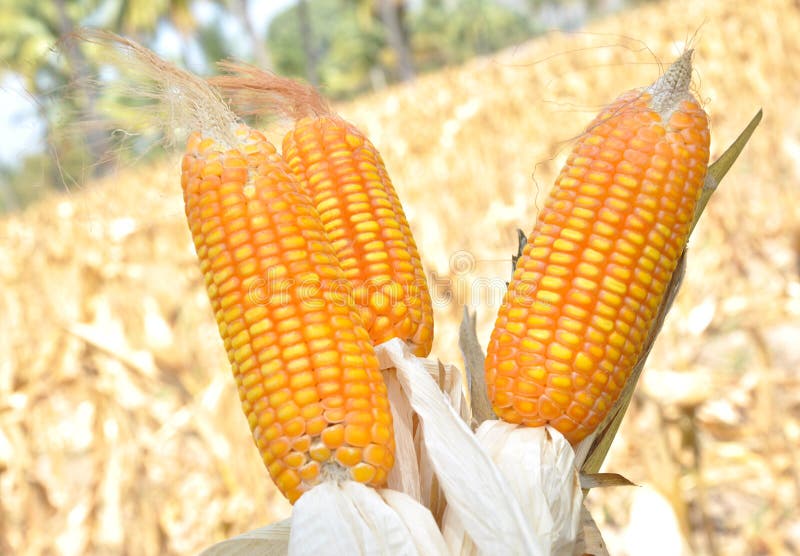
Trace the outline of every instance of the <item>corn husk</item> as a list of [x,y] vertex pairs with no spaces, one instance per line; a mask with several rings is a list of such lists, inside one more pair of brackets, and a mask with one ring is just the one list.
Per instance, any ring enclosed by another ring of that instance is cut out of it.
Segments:
[[438,556],[450,553],[430,512],[407,495],[390,489],[376,490],[352,481],[337,482],[329,481],[318,486],[303,495],[294,506],[291,518],[243,534],[221,542],[204,551],[201,556],[231,556],[267,555],[318,556],[322,554],[401,554]]
[[[549,427],[534,428],[515,425],[497,420],[488,420],[483,422],[476,432],[477,439],[507,479],[531,529],[534,533],[539,555],[571,555],[578,534],[583,496],[575,463],[575,454],[571,446],[558,431]],[[479,554],[478,549],[465,539],[469,534],[460,520],[454,513],[447,511],[443,526],[444,536],[455,552],[464,555]]]
[[395,369],[395,377],[419,419],[423,444],[432,470],[446,498],[447,512],[458,517],[479,550],[487,554],[541,553],[510,486],[496,466],[481,447],[471,430],[427,371],[421,360],[412,354],[406,345],[397,338],[375,347],[382,369]]
[[441,534],[429,511],[411,498],[396,491],[379,491],[352,481],[345,481],[339,484],[331,481],[319,485],[303,495],[294,505],[288,552],[289,556],[318,556],[322,554],[403,554],[436,555],[448,553]]
[[254,554],[265,556],[282,556],[288,554],[291,523],[291,519],[285,519],[222,541],[202,551],[201,556],[246,556]]

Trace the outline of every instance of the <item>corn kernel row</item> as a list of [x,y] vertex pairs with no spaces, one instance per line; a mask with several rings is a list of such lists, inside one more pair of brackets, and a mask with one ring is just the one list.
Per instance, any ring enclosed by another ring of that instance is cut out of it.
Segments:
[[689,95],[664,114],[655,110],[651,92],[633,91],[621,96],[595,119],[573,149],[548,198],[520,258],[492,333],[486,361],[487,388],[496,414],[506,421],[533,426],[552,425],[575,444],[590,433],[604,418],[619,395],[637,361],[687,237],[696,202],[703,185],[709,153],[708,119],[699,104]]
[[322,480],[347,478],[375,486],[382,486],[393,463],[394,442],[387,394],[370,339],[343,283],[344,275],[316,211],[273,146],[259,133],[242,126],[236,133],[240,143],[232,149],[196,132],[190,137],[182,165],[182,182],[187,218],[211,302],[239,390],[240,398],[257,446],[274,481],[291,502]]
[[353,285],[353,300],[359,308],[362,320],[375,344],[397,337],[409,343],[413,351],[420,356],[426,356],[430,351],[433,335],[433,316],[430,297],[417,248],[400,202],[377,149],[358,129],[337,117],[331,116],[301,118],[286,136],[283,143],[284,158],[318,209],[326,231],[347,278]]

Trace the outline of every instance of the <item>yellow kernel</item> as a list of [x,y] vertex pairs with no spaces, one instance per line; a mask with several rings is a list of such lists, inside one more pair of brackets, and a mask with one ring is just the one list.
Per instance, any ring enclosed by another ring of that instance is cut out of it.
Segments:
[[585,319],[588,315],[588,311],[571,304],[565,304],[562,310],[564,314],[572,318],[579,320]]
[[525,325],[521,322],[517,321],[507,322],[505,329],[510,333],[516,336],[523,336],[525,333]]
[[567,294],[567,298],[574,303],[581,305],[589,305],[592,301],[592,297],[584,291],[580,289],[573,289]]
[[315,481],[319,475],[320,471],[320,464],[316,461],[311,461],[302,466],[298,471],[300,476],[302,480],[308,483]]
[[579,320],[574,319],[567,316],[564,316],[559,319],[558,323],[559,327],[564,329],[566,331],[574,333],[581,333],[585,328],[585,324]]
[[370,432],[367,427],[358,425],[346,425],[344,431],[344,442],[352,446],[363,447],[369,445],[371,438]]
[[298,344],[290,345],[282,349],[282,355],[285,360],[290,361],[307,355],[308,351],[307,347],[303,342]]
[[554,342],[549,345],[548,350],[548,355],[552,357],[566,361],[571,360],[573,354],[571,350],[566,347]]
[[608,343],[613,346],[621,349],[624,345],[626,340],[624,336],[618,332],[614,330],[608,337]]
[[[562,238],[557,238],[553,244],[553,248],[558,251],[565,252],[569,252],[577,250],[577,245],[572,241]],[[558,263],[559,261],[554,260],[553,256],[551,254],[551,262]]]
[[601,186],[594,183],[585,183],[578,187],[578,190],[581,195],[586,196],[590,198],[594,197],[598,197],[602,195],[604,191],[604,187]]
[[612,331],[614,329],[614,325],[613,321],[603,317],[595,315],[592,319],[592,324],[601,330],[607,333]]
[[525,319],[528,313],[528,309],[524,307],[512,307],[508,309],[506,316],[511,321],[517,321]]
[[312,459],[317,461],[322,462],[326,461],[330,459],[332,455],[331,450],[326,446],[320,442],[318,442],[310,447],[309,454]]
[[549,315],[556,313],[556,309],[552,303],[545,302],[541,300],[537,300],[532,303],[531,308],[531,312],[540,316]]
[[[602,172],[589,172],[585,177],[586,180],[594,184],[598,184],[602,185],[607,183],[611,180],[609,174]],[[583,193],[588,193],[582,188],[579,189]]]
[[522,415],[528,415],[535,414],[536,406],[536,402],[534,401],[525,399],[525,398],[518,397],[513,400],[513,407],[516,412]]
[[588,407],[586,408],[591,408],[594,404],[594,399],[591,395],[586,392],[580,392],[575,395],[575,400],[582,405]]
[[533,247],[529,250],[528,255],[532,258],[538,260],[546,258],[550,250],[548,247]]
[[[585,239],[585,235],[581,232],[577,230],[569,228],[563,228],[561,231],[561,237],[572,241],[581,242]],[[554,243],[554,247],[558,248]]]
[[[276,310],[274,315],[277,322],[276,330],[281,333],[295,331],[302,327],[302,322],[299,318],[295,317],[289,318],[282,318],[277,315],[278,310]],[[288,342],[283,338],[281,338],[281,343],[284,344]]]
[[570,228],[578,230],[587,229],[589,226],[589,222],[586,220],[572,216],[567,219],[566,226]]
[[552,326],[553,320],[549,317],[534,313],[532,313],[526,318],[525,322],[529,328],[533,328],[548,327]]
[[555,388],[568,390],[568,389],[572,388],[572,381],[569,376],[559,375],[551,375],[548,379],[549,386]]
[[287,466],[291,468],[297,468],[301,466],[305,463],[305,455],[299,452],[291,452],[283,458]]
[[553,333],[549,330],[541,329],[530,329],[527,331],[527,335],[537,340],[546,341],[550,339]]
[[616,235],[617,231],[614,227],[605,222],[601,221],[596,221],[594,227],[594,231],[600,235],[608,237],[612,237]]
[[289,452],[290,448],[288,441],[284,438],[276,438],[269,442],[269,451],[277,458],[281,458]]
[[393,432],[391,427],[385,424],[379,423],[373,424],[371,431],[372,437],[374,442],[378,443],[385,444],[392,438]]
[[566,276],[570,274],[569,268],[560,265],[548,264],[545,269],[545,275],[553,277],[561,277]]
[[233,352],[234,360],[238,363],[244,362],[253,355],[252,348],[250,344],[246,344],[241,347],[237,349]]
[[520,349],[524,351],[531,352],[541,352],[544,348],[544,344],[543,344],[527,336],[520,340]]
[[588,410],[581,405],[577,404],[571,404],[566,413],[573,419],[579,422],[584,420],[588,414]]
[[639,270],[635,270],[635,276],[636,280],[641,284],[645,285],[649,285],[653,280],[652,274]]
[[571,265],[575,260],[575,256],[573,255],[561,252],[552,252],[549,258],[550,262],[555,264],[562,265]]
[[561,301],[561,295],[557,293],[543,289],[537,290],[536,297],[537,299],[545,303],[552,304],[559,304]]
[[642,234],[629,229],[623,232],[624,237],[632,243],[641,246],[645,244],[645,238]]
[[292,469],[286,469],[276,478],[276,484],[283,493],[289,491],[300,485],[301,480],[297,472]]
[[375,444],[370,444],[369,446],[365,447],[362,454],[364,461],[376,466],[381,466],[385,465],[387,457],[389,453],[385,447]]
[[581,343],[581,338],[577,334],[570,332],[566,330],[559,330],[556,334],[556,338],[558,341],[571,346],[577,346]]
[[[319,401],[319,397],[316,388],[311,387],[307,387],[295,391],[293,395],[294,401],[300,406],[305,406]],[[312,373],[306,373],[309,375]]]
[[243,330],[235,335],[231,340],[231,348],[237,349],[250,342],[250,336],[247,330]]
[[341,446],[344,442],[344,425],[338,424],[329,427],[322,431],[320,437],[325,446],[331,449],[335,449]]
[[637,188],[639,183],[638,180],[631,176],[621,173],[617,173],[614,178],[614,182],[627,188],[632,189]]
[[594,366],[594,362],[589,356],[582,352],[578,352],[575,357],[574,364],[575,368],[582,373],[587,373],[593,370]]
[[321,367],[327,367],[339,364],[339,353],[335,350],[326,350],[324,351],[318,352],[311,355],[311,360],[314,366],[318,368]]
[[586,262],[591,263],[602,263],[605,259],[604,255],[598,251],[588,248],[583,251],[583,258]]
[[571,400],[571,395],[562,391],[553,389],[549,389],[547,393],[549,398],[559,406],[562,407],[567,407]]
[[298,416],[299,414],[299,409],[294,402],[289,402],[291,403],[286,403],[280,406],[277,411],[276,414],[277,419],[281,422],[286,422]]
[[356,482],[363,483],[368,483],[373,480],[376,474],[376,469],[374,466],[367,463],[361,462],[354,466],[351,471],[351,475]]
[[611,224],[618,224],[621,220],[621,216],[617,212],[613,211],[606,207],[602,207],[598,212],[598,219]]
[[621,296],[604,289],[599,292],[598,299],[601,301],[613,307],[618,307],[622,305],[623,300]]
[[592,235],[589,241],[589,245],[593,247],[596,250],[601,252],[605,251],[609,251],[612,247],[612,242],[607,238],[595,235]]
[[262,384],[256,384],[251,387],[247,389],[246,398],[251,403],[264,396],[265,392],[264,388]]
[[548,374],[546,369],[541,367],[524,368],[522,372],[523,377],[527,378],[535,382],[542,384],[545,380]]
[[606,275],[603,279],[602,284],[603,289],[610,291],[619,295],[625,295],[628,289],[625,283],[622,282],[611,276]]
[[622,212],[627,211],[630,207],[630,203],[616,197],[606,197],[605,203],[608,207],[618,212]]
[[335,456],[336,460],[345,467],[353,467],[361,461],[362,452],[361,448],[342,446],[336,449]]
[[600,273],[600,269],[596,266],[589,264],[585,262],[582,262],[577,265],[576,270],[577,274],[589,278],[597,277]]
[[632,297],[640,301],[644,300],[647,296],[647,291],[638,284],[634,282],[630,285],[629,292]]
[[597,289],[597,284],[595,281],[587,279],[581,276],[578,276],[573,279],[573,285],[580,290],[587,291],[592,291]]

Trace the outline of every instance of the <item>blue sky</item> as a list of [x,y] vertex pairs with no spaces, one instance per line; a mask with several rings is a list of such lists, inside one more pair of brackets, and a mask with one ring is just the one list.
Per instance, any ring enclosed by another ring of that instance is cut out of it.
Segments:
[[[0,165],[12,165],[22,157],[42,150],[44,126],[37,116],[34,101],[25,90],[23,83],[15,74],[0,71]],[[268,0],[251,2],[250,17],[257,32],[264,35],[268,22],[276,15],[297,0]],[[161,55],[167,55],[177,47],[178,36],[165,31],[159,38],[155,48]],[[201,22],[215,16],[211,2],[198,2],[194,8],[195,15]],[[229,20],[225,27],[232,38],[240,32],[235,22]]]

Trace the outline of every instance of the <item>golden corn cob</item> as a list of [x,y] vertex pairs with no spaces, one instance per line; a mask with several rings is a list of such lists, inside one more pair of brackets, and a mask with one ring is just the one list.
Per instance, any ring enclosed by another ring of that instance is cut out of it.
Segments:
[[430,297],[416,244],[398,198],[380,155],[371,142],[354,126],[333,115],[301,118],[283,140],[283,156],[319,211],[325,229],[346,276],[353,284],[353,298],[373,342],[378,344],[395,337],[408,342],[416,355],[425,356],[430,352],[433,335],[433,316]]
[[232,149],[198,133],[191,135],[181,167],[186,213],[209,296],[239,390],[240,398],[257,446],[273,480],[291,503],[320,481],[347,478],[377,487],[383,485],[394,460],[394,439],[386,390],[372,345],[346,290],[342,291],[343,274],[314,207],[272,145],[262,135],[243,126],[237,132],[239,144]]
[[709,154],[708,117],[688,90],[691,73],[690,53],[685,54],[649,89],[627,92],[603,111],[589,126],[572,151],[551,192],[524,249],[497,318],[488,349],[486,364],[487,390],[495,412],[502,420],[533,426],[552,425],[574,444],[590,434],[602,421],[618,397],[640,355],[649,330],[686,241],[697,200],[703,186]]

